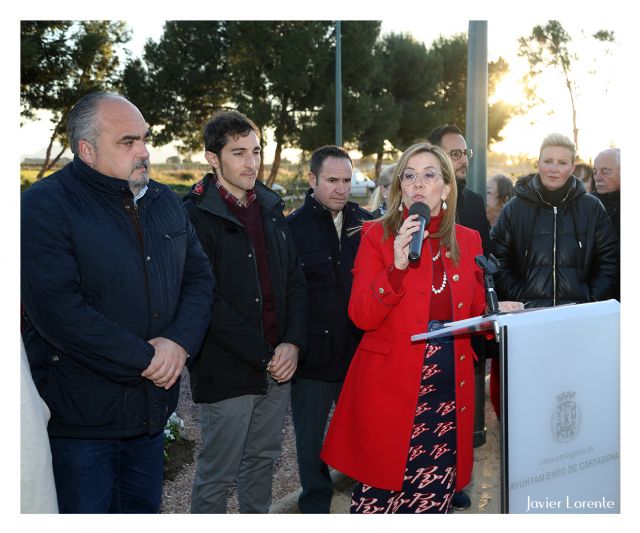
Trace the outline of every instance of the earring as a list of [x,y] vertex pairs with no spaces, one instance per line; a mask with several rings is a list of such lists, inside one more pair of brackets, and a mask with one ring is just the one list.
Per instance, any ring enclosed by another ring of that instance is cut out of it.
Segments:
[[446,211],[448,207],[447,202],[446,204],[446,200],[443,200],[442,203],[442,210]]
[[403,202],[402,199],[399,205],[398,211],[401,212],[403,212]]

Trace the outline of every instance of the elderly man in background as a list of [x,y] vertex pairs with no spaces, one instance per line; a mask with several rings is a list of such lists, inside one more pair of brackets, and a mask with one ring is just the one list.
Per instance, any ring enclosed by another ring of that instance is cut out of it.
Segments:
[[[594,162],[594,175],[596,187],[596,192],[591,193],[595,196],[602,202],[612,222],[618,238],[620,240],[620,148],[610,148],[599,153]],[[618,286],[614,297],[620,302],[620,296],[619,273],[618,274]],[[618,252],[618,265],[620,257]]]

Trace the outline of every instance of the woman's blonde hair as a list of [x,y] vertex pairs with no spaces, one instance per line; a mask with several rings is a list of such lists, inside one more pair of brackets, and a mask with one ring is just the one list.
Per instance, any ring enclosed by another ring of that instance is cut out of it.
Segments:
[[384,201],[382,194],[382,189],[383,185],[386,185],[391,183],[393,176],[393,172],[395,168],[396,164],[391,164],[384,167],[381,173],[378,181],[378,185],[372,194],[369,205],[369,210],[372,211],[376,210]]
[[566,136],[559,133],[552,133],[544,138],[540,148],[540,153],[539,157],[541,157],[543,150],[548,147],[560,147],[568,149],[570,151],[571,159],[571,163],[574,164],[576,159],[576,147],[573,141]]
[[440,239],[450,252],[451,258],[456,264],[459,260],[459,249],[457,243],[455,231],[455,222],[457,195],[457,186],[451,161],[447,155],[441,148],[426,141],[421,141],[409,147],[402,155],[396,166],[390,187],[387,203],[387,212],[379,219],[383,225],[384,233],[383,239],[387,239],[390,235],[395,236],[404,221],[401,205],[402,200],[401,177],[409,161],[414,155],[425,152],[433,154],[439,160],[444,183],[450,187],[450,191],[446,201],[448,207],[444,214],[440,229],[434,236]]

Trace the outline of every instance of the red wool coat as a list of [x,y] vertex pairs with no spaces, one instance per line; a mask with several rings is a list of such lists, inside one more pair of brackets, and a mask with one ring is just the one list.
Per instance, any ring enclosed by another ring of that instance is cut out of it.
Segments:
[[[354,356],[329,428],[321,456],[326,463],[358,481],[386,490],[400,490],[402,486],[418,398],[426,341],[411,343],[410,336],[427,330],[431,297],[432,261],[423,259],[410,267],[403,280],[403,292],[395,293],[387,278],[387,272],[393,263],[393,237],[382,241],[383,229],[379,222],[364,223],[361,242],[354,266],[353,284],[349,306],[349,315],[354,324],[366,332]],[[482,273],[475,263],[474,256],[482,254],[481,240],[477,231],[456,224],[456,234],[460,252],[460,263],[454,264],[443,246],[442,251],[451,295],[453,321],[483,314],[485,307],[485,296]],[[469,483],[473,464],[474,394],[474,358],[469,335],[456,336],[454,343],[457,429],[457,491]]]

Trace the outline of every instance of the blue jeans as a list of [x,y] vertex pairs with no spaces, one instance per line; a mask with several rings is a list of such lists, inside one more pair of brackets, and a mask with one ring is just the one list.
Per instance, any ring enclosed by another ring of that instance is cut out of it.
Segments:
[[60,513],[158,513],[161,501],[163,474],[163,455],[164,437],[162,431],[154,435],[128,439],[90,439],[50,438],[54,475]]

